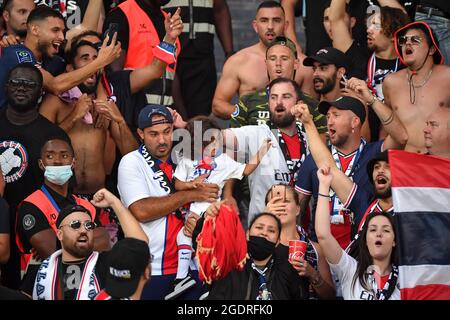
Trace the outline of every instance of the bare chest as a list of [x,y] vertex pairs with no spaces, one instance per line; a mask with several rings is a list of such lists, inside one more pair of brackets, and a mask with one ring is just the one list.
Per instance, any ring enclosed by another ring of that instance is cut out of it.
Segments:
[[250,60],[240,67],[239,74],[240,84],[239,91],[239,95],[244,95],[262,89],[267,85],[269,80],[266,65],[264,60],[258,57]]

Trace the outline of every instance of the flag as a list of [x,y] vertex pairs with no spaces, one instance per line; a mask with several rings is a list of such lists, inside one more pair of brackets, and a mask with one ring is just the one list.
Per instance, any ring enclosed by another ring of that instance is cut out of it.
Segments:
[[409,300],[439,300],[443,299],[450,300],[450,159],[441,158],[436,156],[424,155],[395,150],[389,150],[389,161],[391,172],[393,203],[397,221],[396,227],[397,235],[396,239],[399,268],[399,282],[402,299]]

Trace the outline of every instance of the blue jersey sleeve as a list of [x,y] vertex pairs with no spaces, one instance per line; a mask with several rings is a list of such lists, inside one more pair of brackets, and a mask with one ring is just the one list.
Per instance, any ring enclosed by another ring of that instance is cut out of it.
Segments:
[[313,177],[312,175],[315,174],[315,164],[311,155],[308,155],[298,171],[297,177],[295,183],[295,190],[306,195],[312,195],[313,189],[313,185],[312,181]]

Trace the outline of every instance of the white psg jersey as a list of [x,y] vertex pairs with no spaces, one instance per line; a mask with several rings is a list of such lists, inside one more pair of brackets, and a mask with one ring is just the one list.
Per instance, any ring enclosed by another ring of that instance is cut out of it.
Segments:
[[[160,177],[155,174],[138,150],[136,150],[122,157],[119,165],[118,174],[118,188],[122,201],[127,208],[136,201],[150,197],[161,197],[166,196],[170,193],[170,188],[162,188],[160,181]],[[149,240],[150,251],[153,256],[152,269],[152,275],[162,275],[177,273],[177,258],[178,254],[176,240],[177,233],[183,227],[183,221],[177,218],[171,213],[166,216],[149,222],[140,223]]]
[[248,221],[250,222],[253,217],[263,211],[265,207],[265,196],[269,189],[275,184],[291,184],[291,175],[286,163],[286,161],[276,137],[265,123],[264,124],[256,126],[247,126],[231,129],[238,141],[238,161],[243,162],[247,159],[252,159],[256,154],[262,144],[266,139],[270,138],[272,142],[272,146],[267,153],[262,159],[256,170],[249,176],[250,198],[249,212]]

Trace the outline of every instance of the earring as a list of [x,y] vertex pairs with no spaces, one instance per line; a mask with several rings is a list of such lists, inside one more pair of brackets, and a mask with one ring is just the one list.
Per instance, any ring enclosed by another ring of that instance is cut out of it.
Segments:
[[353,127],[352,129],[352,133],[354,133],[355,132]]

